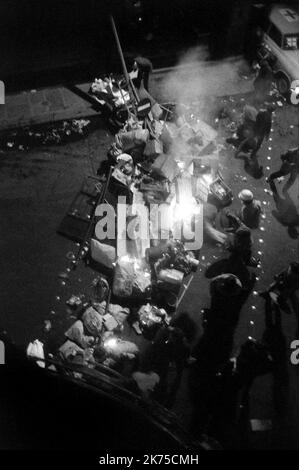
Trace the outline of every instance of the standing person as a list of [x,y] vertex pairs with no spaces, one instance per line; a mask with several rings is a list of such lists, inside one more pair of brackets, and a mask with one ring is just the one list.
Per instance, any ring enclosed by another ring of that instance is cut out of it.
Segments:
[[299,224],[299,213],[295,203],[287,192],[282,196],[279,194],[274,181],[269,181],[270,187],[272,191],[276,209],[272,211],[273,216],[279,221],[282,225],[287,227],[288,233],[291,238],[298,238],[299,234],[298,232]]
[[254,129],[255,127],[255,123],[258,112],[255,107],[249,105],[245,105],[236,131],[236,136],[227,138],[226,141],[237,147],[246,139],[255,135]]
[[295,293],[299,290],[299,262],[291,262],[287,269],[284,270],[280,273],[274,277],[274,282],[270,285],[268,289],[264,291],[259,293],[259,295],[266,298],[269,296],[273,302],[277,304],[287,313],[291,313],[291,310],[287,302],[289,298],[293,303]]
[[228,219],[233,225],[232,229],[227,229],[227,231],[234,231],[233,236],[227,243],[227,249],[231,252],[233,256],[237,258],[246,266],[256,267],[260,261],[255,259],[252,255],[252,250],[253,240],[251,235],[251,231],[241,220],[241,219],[231,212],[226,210],[226,215]]
[[243,189],[238,196],[242,203],[241,209],[239,213],[239,217],[246,226],[250,228],[256,228],[259,226],[260,216],[262,212],[262,206],[260,201],[255,199],[251,191],[247,189]]
[[273,359],[267,346],[263,343],[249,338],[241,347],[237,357],[232,357],[218,368],[210,387],[214,399],[212,403],[210,421],[210,434],[214,435],[223,443],[227,443],[230,447],[235,440],[236,445],[248,442],[248,437],[250,410],[250,391],[254,381],[259,376],[273,371]]
[[149,78],[153,68],[152,64],[150,60],[144,57],[139,56],[134,59],[133,70],[133,72],[137,72],[137,77],[133,78],[133,82],[137,89],[141,88],[142,81],[144,87],[147,92],[149,91]]
[[258,101],[264,101],[265,99],[269,94],[271,89],[273,78],[273,73],[268,61],[266,60],[262,60],[260,66],[256,79],[254,81],[254,86],[256,97]]
[[286,153],[281,155],[282,164],[280,169],[278,171],[271,173],[267,180],[270,184],[275,179],[283,176],[290,175],[289,179],[283,188],[283,192],[286,192],[294,183],[299,173],[299,147],[291,149],[289,149]]
[[265,107],[266,108],[262,108],[257,112],[256,120],[254,126],[254,133],[257,138],[257,144],[255,152],[259,150],[264,140],[268,140],[269,138],[272,125],[272,114],[276,108],[270,104]]
[[232,253],[238,257],[243,261],[245,265],[251,266],[255,266],[258,264],[252,260],[252,239],[250,229],[244,226],[240,226],[236,231],[233,239],[231,243],[228,248]]
[[245,54],[250,66],[253,67],[257,60],[258,52],[262,43],[263,34],[261,28],[256,26],[256,23],[253,19],[248,27],[245,37],[245,42],[244,46]]
[[[162,327],[157,333],[148,351],[149,356],[150,368],[153,371],[161,378],[154,394],[154,398],[168,407],[172,406],[177,391],[180,384],[184,368],[187,364],[187,360],[190,355],[190,345],[183,330],[175,325]],[[173,364],[175,368],[175,372],[174,376],[170,372],[170,366]]]

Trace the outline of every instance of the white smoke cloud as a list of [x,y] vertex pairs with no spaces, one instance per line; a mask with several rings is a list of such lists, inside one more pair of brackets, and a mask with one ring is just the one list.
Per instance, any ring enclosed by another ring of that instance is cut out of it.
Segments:
[[206,48],[201,47],[197,47],[189,50],[181,56],[178,62],[177,67],[166,73],[160,84],[161,95],[165,98],[176,101],[178,103],[190,104],[198,100],[203,96],[221,96],[248,92],[252,87],[251,82],[242,78],[240,73],[244,66],[244,61],[239,58],[233,58],[220,61],[208,61],[208,54]]
[[[216,138],[215,132],[207,123],[214,121],[216,110],[219,106],[219,101],[216,97],[248,92],[251,88],[250,82],[243,79],[241,73],[244,68],[244,61],[239,58],[234,58],[217,61],[208,61],[208,56],[207,49],[203,47],[195,47],[184,53],[179,60],[177,66],[163,73],[160,80],[159,93],[165,102],[170,101],[177,103],[177,107],[178,115],[185,114],[195,132],[203,137],[203,147]],[[168,152],[185,163],[192,159],[191,147],[180,131],[173,139]],[[175,123],[180,129],[184,122],[180,119]]]

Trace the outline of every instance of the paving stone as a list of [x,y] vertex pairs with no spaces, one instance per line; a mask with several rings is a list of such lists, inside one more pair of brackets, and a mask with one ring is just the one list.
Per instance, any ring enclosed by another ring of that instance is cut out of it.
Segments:
[[18,120],[21,119],[25,118],[26,116],[30,117],[30,109],[28,105],[29,104],[19,104],[17,105],[7,106],[7,116],[9,119],[14,118],[15,120],[16,125],[18,125]]
[[41,104],[45,99],[44,90],[40,90],[34,93],[28,93],[28,97],[31,105]]
[[71,107],[78,104],[79,103],[83,103],[83,102],[87,104],[84,100],[75,93],[65,88],[62,88],[63,99],[66,107]]
[[30,95],[30,100],[29,98],[31,109],[31,113],[32,117],[43,115],[51,110],[50,109],[50,104],[48,100],[47,100],[45,96],[44,91],[39,91],[35,93]]
[[1,120],[6,118],[6,109],[5,105],[0,105],[0,118]]
[[62,95],[59,88],[55,89],[51,89],[45,90],[45,97],[49,104],[49,110],[50,112],[57,111],[62,108],[62,109],[65,108],[63,100]]
[[50,107],[49,102],[45,101],[44,102],[34,105],[36,106],[31,107],[32,117],[37,117],[43,115],[50,112]]
[[15,95],[6,95],[6,101],[5,105],[7,106],[22,105],[28,104],[28,99],[27,94],[26,92]]

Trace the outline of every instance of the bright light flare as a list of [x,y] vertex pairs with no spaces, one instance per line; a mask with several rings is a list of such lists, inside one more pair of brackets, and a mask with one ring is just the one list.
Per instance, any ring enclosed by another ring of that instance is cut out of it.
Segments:
[[201,178],[202,178],[207,186],[210,186],[212,184],[213,180],[213,178],[211,174],[203,174]]
[[185,163],[181,161],[177,161],[177,164],[180,169],[184,169],[185,165]]
[[190,198],[192,199],[182,199],[179,203],[175,204],[173,213],[173,217],[175,221],[190,221],[193,215],[197,214],[200,212],[200,208],[198,204],[196,202],[194,198]]
[[108,351],[112,351],[117,349],[117,338],[113,337],[111,337],[104,341],[104,348]]

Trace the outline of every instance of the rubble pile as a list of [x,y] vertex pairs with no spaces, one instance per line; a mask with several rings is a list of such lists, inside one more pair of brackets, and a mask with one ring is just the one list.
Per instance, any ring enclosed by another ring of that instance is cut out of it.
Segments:
[[96,78],[92,84],[90,90],[91,94],[95,97],[100,104],[104,105],[107,101],[114,104],[117,107],[130,102],[130,96],[129,92],[125,89],[122,77],[117,77],[112,75],[108,77],[100,78]]
[[[129,328],[151,341],[159,329],[170,325],[175,312],[199,263],[198,256],[202,244],[203,206],[209,199],[224,206],[231,202],[232,194],[219,173],[217,131],[196,116],[192,107],[170,105],[165,106],[151,101],[151,106],[146,113],[138,113],[142,107],[140,103],[134,108],[127,99],[126,90],[114,85],[111,79],[97,80],[91,85],[91,91],[100,100],[110,98],[116,108],[126,105],[128,117],[116,134],[114,141],[108,151],[105,169],[99,169],[99,176],[107,182],[105,197],[115,210],[117,222],[119,218],[119,197],[125,198],[124,226],[118,226],[115,240],[105,240],[100,237],[96,227],[104,220],[96,206],[94,214],[93,234],[82,247],[81,254],[102,276],[94,284],[94,295],[90,297],[73,295],[67,302],[75,319],[65,333],[65,342],[59,349],[60,359],[93,367],[99,363],[113,367],[121,360],[135,358],[139,351],[138,345],[131,341],[133,333],[127,334]],[[159,211],[162,206],[164,211],[163,224],[159,226]],[[194,224],[199,226],[197,234],[192,228]],[[103,278],[103,271],[108,269],[108,274]]]

